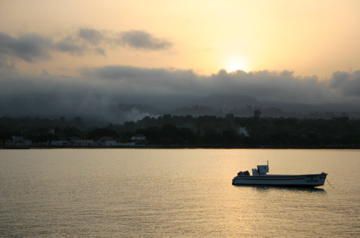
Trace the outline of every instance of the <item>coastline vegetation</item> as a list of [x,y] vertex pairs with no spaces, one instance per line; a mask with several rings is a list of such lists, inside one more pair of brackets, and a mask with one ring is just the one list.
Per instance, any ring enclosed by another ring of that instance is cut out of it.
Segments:
[[[328,119],[301,118],[262,118],[256,114],[252,117],[239,117],[229,114],[224,117],[208,116],[179,116],[165,115],[158,117],[146,117],[141,120],[115,124],[101,124],[91,123],[79,118],[68,119],[64,118],[49,119],[39,118],[0,118],[0,147],[6,148],[13,137],[21,137],[32,143],[28,147],[161,147],[186,147],[255,148],[360,148],[360,120],[346,117],[347,116]],[[94,143],[105,139],[118,142],[111,144]],[[88,144],[75,144],[70,141],[88,141]],[[57,141],[68,141],[69,143],[62,145],[53,143]]]

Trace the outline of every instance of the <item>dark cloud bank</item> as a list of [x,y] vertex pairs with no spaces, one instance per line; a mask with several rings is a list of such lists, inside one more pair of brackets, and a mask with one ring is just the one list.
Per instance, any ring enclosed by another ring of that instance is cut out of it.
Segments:
[[279,72],[263,71],[248,73],[240,71],[233,73],[228,73],[221,71],[216,74],[208,76],[199,75],[189,70],[150,69],[121,66],[112,66],[82,69],[80,77],[72,78],[46,74],[33,76],[23,74],[5,65],[0,70],[0,116],[38,116],[42,117],[65,116],[71,117],[76,116],[114,122],[137,119],[150,115],[157,115],[165,113],[200,115],[204,114],[223,115],[227,113],[233,113],[241,116],[250,116],[255,108],[262,109],[263,115],[274,116],[322,116],[329,112],[340,114],[344,112],[351,116],[359,117],[360,89],[360,71],[350,72],[337,72],[328,80],[321,81],[314,77],[299,77],[288,71]]

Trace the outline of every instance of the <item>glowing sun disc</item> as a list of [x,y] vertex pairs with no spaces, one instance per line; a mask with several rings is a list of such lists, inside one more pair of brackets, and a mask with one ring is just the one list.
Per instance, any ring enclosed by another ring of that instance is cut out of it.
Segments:
[[248,64],[246,60],[242,58],[232,58],[228,60],[225,66],[225,70],[228,72],[234,72],[240,70],[244,71],[248,71]]

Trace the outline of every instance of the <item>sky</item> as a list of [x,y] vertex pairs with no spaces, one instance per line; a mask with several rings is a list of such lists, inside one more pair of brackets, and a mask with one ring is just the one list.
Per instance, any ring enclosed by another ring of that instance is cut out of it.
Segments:
[[90,113],[91,106],[108,113],[110,108],[119,103],[166,107],[184,107],[194,103],[209,106],[222,102],[232,107],[239,101],[247,104],[272,103],[277,106],[286,104],[327,105],[325,110],[346,110],[353,111],[360,98],[360,0],[292,0],[258,0],[254,1],[222,0],[173,1],[169,0],[137,1],[103,0],[99,1],[71,0],[58,1],[52,0],[0,0],[0,91],[2,115],[38,114],[43,115],[69,113],[76,108],[76,112]]

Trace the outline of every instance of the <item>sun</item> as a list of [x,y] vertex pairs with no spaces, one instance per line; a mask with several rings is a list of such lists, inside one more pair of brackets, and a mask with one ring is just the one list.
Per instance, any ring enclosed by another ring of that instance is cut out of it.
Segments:
[[237,57],[233,57],[228,59],[225,65],[225,70],[228,72],[234,72],[239,70],[243,71],[247,71],[249,70],[249,66],[247,60],[243,58]]

